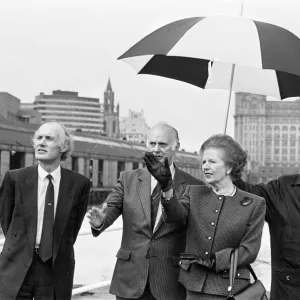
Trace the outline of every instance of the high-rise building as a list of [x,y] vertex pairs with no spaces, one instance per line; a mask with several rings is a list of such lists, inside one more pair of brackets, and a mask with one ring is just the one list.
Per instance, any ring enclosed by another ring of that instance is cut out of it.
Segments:
[[105,135],[109,137],[118,138],[120,137],[119,116],[119,105],[118,103],[115,107],[114,100],[114,92],[112,89],[111,82],[109,78],[107,85],[107,87],[104,93],[104,100],[103,113],[104,117],[103,126],[103,131]]
[[96,133],[103,133],[103,113],[100,108],[100,103],[98,98],[80,97],[77,92],[55,90],[51,95],[46,95],[43,93],[35,97],[34,108],[42,114],[42,121],[55,120],[61,123],[69,130]]
[[278,178],[281,174],[297,173],[299,169],[300,153],[300,99],[293,101],[267,101],[266,96],[239,92],[240,93],[236,93],[235,104],[235,131],[234,135],[236,139],[248,153],[248,171],[256,175],[254,181],[261,181],[266,182],[272,179]]
[[136,112],[132,110],[129,110],[129,112],[128,117],[121,117],[120,122],[120,132],[121,138],[125,140],[130,141],[141,143],[144,142],[145,144],[147,137],[147,135],[149,128],[145,121],[143,109],[141,112]]

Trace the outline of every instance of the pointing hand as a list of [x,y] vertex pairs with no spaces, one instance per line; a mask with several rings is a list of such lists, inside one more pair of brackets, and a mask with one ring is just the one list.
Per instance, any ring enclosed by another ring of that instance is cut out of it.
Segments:
[[149,152],[146,152],[144,156],[144,160],[147,168],[150,173],[159,183],[161,187],[163,192],[165,192],[173,188],[172,176],[171,173],[168,161],[168,157],[164,159],[164,163],[162,163],[155,157],[153,153]]

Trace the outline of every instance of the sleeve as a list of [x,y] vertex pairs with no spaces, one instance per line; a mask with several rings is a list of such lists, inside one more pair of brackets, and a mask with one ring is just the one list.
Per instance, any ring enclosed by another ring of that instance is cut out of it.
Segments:
[[102,225],[98,228],[97,229],[91,228],[93,236],[95,237],[99,235],[107,228],[114,223],[115,220],[121,215],[123,210],[124,188],[124,172],[121,172],[120,177],[117,182],[117,184],[104,202],[107,203],[107,210],[105,219]]
[[91,183],[89,180],[84,186],[81,193],[79,205],[78,207],[76,219],[74,227],[73,236],[73,238],[74,244],[76,240],[83,221],[85,214],[87,210],[89,196],[89,192],[91,187]]
[[[253,211],[247,225],[247,229],[239,246],[238,267],[242,267],[246,266],[255,261],[259,251],[261,243],[262,233],[263,228],[264,224],[264,220],[266,209],[266,203],[264,199],[258,199],[256,206]],[[227,248],[222,250],[215,253],[216,267],[216,273],[229,269],[230,265],[230,258],[233,248]]]
[[164,222],[168,223],[177,222],[181,222],[186,223],[186,220],[188,216],[190,205],[190,199],[189,194],[190,186],[188,185],[185,190],[184,194],[180,200],[173,194],[172,198],[169,200],[165,200],[162,196],[162,214]]
[[271,222],[272,218],[275,214],[276,210],[276,205],[279,201],[280,193],[280,184],[278,180],[273,180],[271,181],[267,184],[262,183],[255,185],[250,184],[246,182],[241,179],[234,181],[235,185],[240,189],[250,193],[255,194],[259,196],[264,198],[266,202],[266,213],[265,218],[268,223]]
[[2,229],[5,237],[8,231],[11,221],[14,209],[15,203],[14,181],[12,180],[10,176],[9,171],[6,173],[1,186],[0,191],[0,220]]

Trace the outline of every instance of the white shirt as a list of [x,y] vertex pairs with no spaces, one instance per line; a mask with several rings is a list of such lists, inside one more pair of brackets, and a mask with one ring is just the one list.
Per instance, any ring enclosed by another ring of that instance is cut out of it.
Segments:
[[55,217],[57,205],[59,188],[60,184],[61,176],[61,166],[59,165],[57,169],[52,172],[53,173],[47,173],[39,164],[38,167],[38,195],[37,199],[38,203],[37,226],[36,243],[36,247],[39,247],[40,242],[42,233],[44,214],[45,201],[46,191],[49,183],[49,179],[46,176],[49,174],[51,174],[53,178],[52,177],[52,181],[54,188],[54,217]]
[[[161,202],[160,201],[157,213],[157,215],[153,231],[155,231],[156,227],[161,216],[162,212]],[[151,178],[151,195],[157,183],[157,181],[152,175]],[[172,174],[172,179],[174,179],[175,171],[174,165],[173,162],[170,166],[171,176]]]

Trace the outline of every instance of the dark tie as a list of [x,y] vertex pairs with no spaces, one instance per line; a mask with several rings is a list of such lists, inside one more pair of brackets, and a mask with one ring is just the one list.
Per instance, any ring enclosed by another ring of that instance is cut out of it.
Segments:
[[157,184],[152,192],[151,197],[151,224],[152,230],[153,230],[155,223],[160,200],[161,198],[161,189],[159,183],[157,183]]
[[53,237],[54,215],[54,187],[52,181],[52,177],[49,173],[46,177],[50,180],[49,181],[46,193],[45,200],[44,217],[42,231],[41,239],[39,247],[39,255],[42,261],[44,261],[44,262],[48,260],[52,257],[53,249]]

